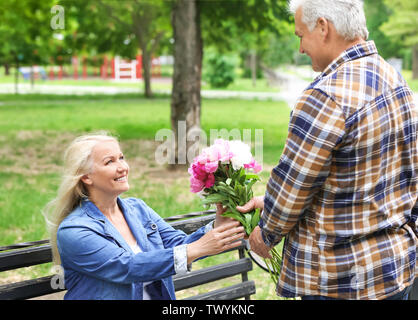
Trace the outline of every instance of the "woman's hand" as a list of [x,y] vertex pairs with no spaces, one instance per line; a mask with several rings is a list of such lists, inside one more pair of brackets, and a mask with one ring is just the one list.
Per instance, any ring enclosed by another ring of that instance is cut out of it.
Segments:
[[195,260],[199,258],[204,256],[217,254],[226,250],[232,249],[241,245],[241,241],[236,241],[243,238],[245,234],[244,229],[238,221],[233,220],[233,221],[225,223],[211,230],[203,236],[198,240],[194,242],[187,245],[187,263],[190,264]]
[[228,208],[224,208],[219,202],[218,204],[217,202],[216,207],[217,205],[216,216],[213,227],[215,228],[227,223],[234,221],[235,221],[234,219],[222,216],[222,214],[226,212]]

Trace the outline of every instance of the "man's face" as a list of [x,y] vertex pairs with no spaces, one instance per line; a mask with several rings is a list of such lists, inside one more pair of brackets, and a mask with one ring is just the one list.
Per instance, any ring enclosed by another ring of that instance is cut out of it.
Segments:
[[300,45],[299,52],[306,54],[311,58],[313,70],[317,72],[322,72],[328,65],[325,53],[325,45],[323,36],[321,33],[321,27],[317,24],[311,33],[307,26],[302,21],[302,9],[298,8],[295,14],[295,33],[300,39]]

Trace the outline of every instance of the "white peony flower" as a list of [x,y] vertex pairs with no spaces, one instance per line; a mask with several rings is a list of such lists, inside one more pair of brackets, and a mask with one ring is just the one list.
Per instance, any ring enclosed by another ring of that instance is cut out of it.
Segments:
[[229,142],[230,147],[230,151],[233,155],[233,156],[230,160],[234,170],[238,170],[244,166],[244,164],[248,164],[252,161],[252,157],[251,150],[250,146],[241,141],[237,140],[234,140]]

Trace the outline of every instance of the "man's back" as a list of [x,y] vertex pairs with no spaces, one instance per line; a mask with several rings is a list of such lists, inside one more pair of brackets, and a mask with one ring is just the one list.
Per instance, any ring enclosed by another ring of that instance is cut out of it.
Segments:
[[273,169],[265,197],[266,225],[264,229],[271,230],[267,240],[275,244],[282,234],[287,234],[282,271],[278,285],[278,294],[285,296],[318,295],[347,299],[363,299],[384,298],[402,290],[412,283],[415,271],[417,238],[415,222],[417,211],[418,161],[417,138],[418,114],[413,102],[413,95],[400,75],[379,56],[373,42],[367,42],[348,49],[327,67],[324,71],[303,93],[292,112],[289,128],[289,135],[279,165]]
[[[413,103],[413,94],[400,74],[377,54],[373,42],[368,42],[366,46],[355,47],[364,49],[364,56],[350,61],[351,51],[347,51],[346,56],[329,67],[320,78],[309,87],[322,91],[331,98],[342,111],[345,121],[345,132],[340,143],[335,147],[329,176],[323,185],[324,199],[340,209],[348,208],[347,212],[340,211],[337,218],[342,220],[342,215],[346,214],[350,225],[338,224],[341,233],[335,235],[348,236],[364,235],[390,227],[397,228],[408,222],[411,217],[411,211],[416,202],[417,194],[418,151],[417,144],[417,134],[418,116],[416,108]],[[326,204],[319,208],[327,208]]]

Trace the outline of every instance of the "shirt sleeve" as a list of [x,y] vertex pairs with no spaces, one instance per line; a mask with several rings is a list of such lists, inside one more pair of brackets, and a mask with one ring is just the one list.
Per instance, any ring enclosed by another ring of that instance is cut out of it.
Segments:
[[340,107],[327,95],[321,91],[314,89],[310,89],[305,91],[296,104],[291,116],[286,144],[278,165],[272,171],[267,186],[264,201],[264,208],[259,224],[264,242],[269,246],[274,246],[287,234],[294,228],[303,213],[310,206],[314,196],[329,175],[332,151],[342,140],[345,133],[345,117]]
[[[186,273],[192,269],[192,264],[187,264],[187,244],[185,244],[178,246],[174,247],[174,253],[173,251],[174,257],[174,266],[176,274],[182,274]],[[211,222],[204,226],[204,233],[206,233],[213,229],[213,221],[211,221]]]

